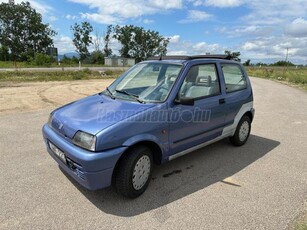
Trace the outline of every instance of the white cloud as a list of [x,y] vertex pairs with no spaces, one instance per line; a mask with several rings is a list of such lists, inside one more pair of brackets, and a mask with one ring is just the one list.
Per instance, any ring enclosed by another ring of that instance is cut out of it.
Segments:
[[101,23],[102,24],[118,24],[122,22],[122,19],[118,17],[114,17],[111,15],[104,15],[96,13],[80,13],[81,18],[84,19],[90,20]]
[[67,36],[62,35],[55,37],[54,43],[55,47],[59,48],[58,49],[58,53],[60,54],[64,54],[66,53],[75,51],[75,47],[71,38]]
[[187,18],[179,21],[181,23],[192,23],[194,22],[205,21],[213,17],[214,16],[203,11],[193,10],[189,10],[188,13]]
[[302,39],[294,38],[290,38],[285,36],[281,37],[272,36],[267,38],[261,37],[246,42],[238,49],[242,50],[243,57],[246,59],[251,59],[253,62],[253,59],[260,59],[264,60],[272,58],[276,60],[284,60],[286,55],[287,50],[288,48],[289,59],[290,61],[294,59],[298,60],[298,59],[302,60],[306,60],[307,47],[306,46],[307,42],[307,38]]
[[305,20],[302,18],[297,18],[285,28],[285,33],[290,36],[295,37],[307,37],[307,20]]
[[52,22],[59,20],[58,19],[56,16],[52,15],[48,17],[49,21]]
[[188,51],[186,50],[171,50],[167,52],[167,55],[183,55],[181,56],[185,55],[188,55]]
[[221,8],[236,7],[240,6],[245,3],[244,2],[243,0],[205,0],[203,4],[207,6],[219,7]]
[[121,23],[126,19],[137,18],[146,15],[150,15],[159,13],[174,9],[182,9],[182,0],[152,0],[148,1],[142,0],[89,0],[69,0],[69,1],[85,5],[92,9],[97,10],[97,12],[82,12],[82,17],[88,19],[92,20],[98,23],[104,24]]
[[228,38],[242,37],[247,36],[245,37],[256,36],[269,36],[273,33],[274,29],[274,27],[266,26],[261,26],[251,25],[249,25],[247,26],[226,27],[221,27],[216,29],[216,31],[222,34],[226,34]]
[[74,15],[71,15],[69,14],[64,17],[68,20],[74,20],[78,19],[78,16]]
[[[194,43],[194,42],[179,39],[179,35],[173,35],[175,36],[171,36],[171,42],[169,43],[167,55],[199,55],[209,53],[214,54],[218,54],[223,53],[226,48],[218,44],[209,44],[203,41],[203,42]],[[172,43],[172,39],[176,41],[175,42],[173,41]]]
[[150,24],[154,23],[154,20],[146,19],[145,18],[142,22],[145,24]]
[[250,13],[245,17],[241,20],[249,24],[257,25],[282,25],[288,22],[290,18],[295,18],[302,17],[306,16],[307,5],[305,0],[294,0],[290,1],[286,0],[272,0],[268,1],[262,0],[249,0],[246,6],[250,9]]
[[150,0],[148,1],[150,6],[152,6],[156,8],[165,9],[178,9],[182,8],[182,1],[180,0]]
[[245,0],[188,0],[189,3],[190,1],[193,5],[194,6],[208,6],[222,8],[229,8],[238,7],[242,5],[247,1]]
[[34,0],[30,1],[32,0],[29,1],[30,3],[33,7],[34,8],[40,13],[43,15],[46,15],[52,13],[52,12],[54,9],[50,6],[44,3],[42,3],[38,1],[32,1]]
[[188,0],[189,3],[190,1],[193,5],[194,6],[200,6],[204,4],[203,0]]
[[168,37],[170,39],[170,43],[176,43],[180,42],[180,35],[176,35]]
[[256,51],[258,50],[259,52],[259,47],[255,42],[251,42],[247,41],[249,42],[245,42],[243,46],[242,45],[243,50],[248,51]]
[[208,53],[215,54],[223,52],[221,51],[222,47],[218,44],[208,44],[205,42],[201,42],[197,43],[192,47],[195,52],[196,50],[196,54],[204,54]]

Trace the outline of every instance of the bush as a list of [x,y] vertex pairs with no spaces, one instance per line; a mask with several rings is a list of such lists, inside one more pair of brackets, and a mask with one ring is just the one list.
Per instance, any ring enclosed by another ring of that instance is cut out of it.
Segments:
[[84,72],[86,74],[92,74],[92,71],[88,68],[86,68],[81,71]]
[[53,62],[55,62],[54,58],[45,54],[39,53],[38,52],[35,56],[34,63],[35,65],[40,66],[45,66],[50,67]]
[[63,60],[62,58],[61,63],[68,65],[72,65],[80,63],[79,62],[78,57],[77,59],[74,55],[72,58],[70,58],[65,55],[64,54]]
[[100,51],[95,51],[91,53],[90,56],[85,59],[84,59],[83,63],[86,64],[98,64],[103,65],[104,63],[104,54]]
[[108,77],[109,76],[113,75],[113,71],[111,70],[106,70],[105,73]]
[[84,78],[86,74],[84,74],[86,73],[82,71],[78,71],[76,72],[75,72],[72,78],[74,79],[72,80],[80,80]]

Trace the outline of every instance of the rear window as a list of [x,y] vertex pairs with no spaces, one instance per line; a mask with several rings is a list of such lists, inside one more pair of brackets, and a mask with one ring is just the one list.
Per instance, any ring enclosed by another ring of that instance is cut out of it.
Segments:
[[247,84],[245,76],[240,66],[235,64],[222,64],[222,68],[225,81],[226,91],[228,93],[229,93],[245,89],[247,86]]

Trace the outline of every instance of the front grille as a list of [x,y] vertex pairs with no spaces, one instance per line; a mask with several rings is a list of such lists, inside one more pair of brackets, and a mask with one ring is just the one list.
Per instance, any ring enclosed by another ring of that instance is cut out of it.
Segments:
[[85,175],[83,171],[82,170],[82,166],[73,161],[69,158],[67,158],[67,166],[80,178],[84,180],[85,180]]

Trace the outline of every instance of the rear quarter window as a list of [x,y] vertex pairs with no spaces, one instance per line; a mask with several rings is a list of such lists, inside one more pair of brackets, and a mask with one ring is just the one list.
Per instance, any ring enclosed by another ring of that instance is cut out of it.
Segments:
[[246,89],[247,85],[246,78],[240,66],[235,64],[221,64],[224,77],[226,90],[226,93],[229,93],[241,90]]

